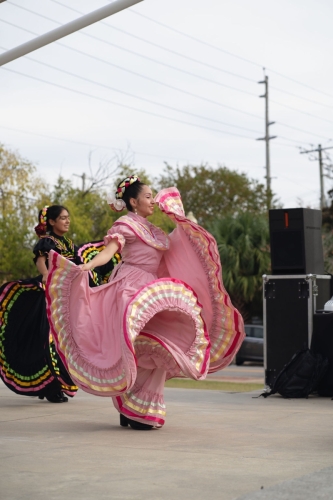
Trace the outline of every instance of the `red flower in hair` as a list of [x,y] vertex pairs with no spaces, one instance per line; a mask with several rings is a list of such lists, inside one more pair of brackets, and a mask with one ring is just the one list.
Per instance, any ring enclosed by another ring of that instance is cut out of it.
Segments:
[[34,229],[36,233],[38,236],[39,237],[46,234],[46,225],[44,224],[39,223]]

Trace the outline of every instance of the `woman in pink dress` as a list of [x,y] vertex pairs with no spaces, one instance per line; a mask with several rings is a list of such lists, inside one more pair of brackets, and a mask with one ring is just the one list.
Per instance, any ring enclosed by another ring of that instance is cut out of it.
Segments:
[[[140,430],[148,430],[164,425],[166,412],[163,395],[165,381],[174,377],[187,377],[197,380],[205,379],[207,373],[219,370],[231,363],[244,338],[244,327],[241,315],[233,306],[222,282],[221,266],[216,241],[208,232],[185,216],[179,193],[176,188],[163,189],[154,199],[150,188],[132,175],[119,184],[114,198],[108,202],[117,212],[127,207],[128,213],[115,222],[104,239],[106,248],[90,262],[80,267],[72,265],[69,261],[54,252],[49,259],[50,266],[47,287],[48,315],[58,351],[75,383],[85,391],[96,395],[113,398],[113,402],[120,415],[120,425]],[[109,283],[96,288],[89,288],[87,271],[106,263],[118,250],[122,255],[122,262],[113,271]],[[146,219],[153,214],[155,203],[178,225],[169,236]]]

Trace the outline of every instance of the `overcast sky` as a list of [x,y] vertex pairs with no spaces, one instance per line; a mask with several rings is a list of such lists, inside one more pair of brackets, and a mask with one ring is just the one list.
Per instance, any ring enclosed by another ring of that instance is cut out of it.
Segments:
[[[207,163],[213,167],[221,164],[265,182],[265,143],[254,139],[264,136],[264,99],[259,98],[265,88],[257,82],[263,79],[263,66],[269,78],[270,109],[271,133],[278,136],[271,143],[272,188],[285,207],[306,206],[319,207],[319,168],[315,155],[300,154],[299,148],[333,147],[332,35],[333,3],[329,0],[145,0],[135,6],[6,65],[0,68],[0,142],[37,164],[39,173],[52,184],[60,173],[80,186],[80,179],[72,174],[89,173],[88,156],[92,152],[92,168],[116,155],[125,155],[133,161],[133,170],[145,168],[152,176],[162,173],[165,162],[175,165]],[[5,51],[106,4],[106,0],[8,0],[0,5],[0,53]],[[333,181],[325,178],[325,191],[331,188]]]

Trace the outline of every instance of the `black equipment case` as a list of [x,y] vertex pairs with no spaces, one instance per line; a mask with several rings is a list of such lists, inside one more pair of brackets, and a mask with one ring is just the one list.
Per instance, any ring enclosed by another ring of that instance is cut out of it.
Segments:
[[325,304],[330,298],[330,275],[319,275],[309,274],[305,275],[263,275],[264,342],[265,386],[271,388],[277,376],[285,364],[289,362],[293,355],[299,350],[309,348],[311,344],[314,312],[318,309],[323,309]]
[[324,376],[320,382],[317,389],[318,394],[322,396],[328,396],[333,397],[333,311],[318,311],[314,314],[313,321],[313,332],[311,344],[311,350],[316,354],[320,354],[328,360],[328,368]]

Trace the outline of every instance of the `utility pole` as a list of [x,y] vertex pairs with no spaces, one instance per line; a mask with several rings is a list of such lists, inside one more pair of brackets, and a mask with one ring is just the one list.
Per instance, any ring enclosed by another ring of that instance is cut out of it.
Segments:
[[265,85],[265,93],[258,97],[265,98],[265,136],[256,140],[264,140],[266,148],[266,180],[267,202],[267,209],[269,210],[271,207],[272,194],[271,187],[271,175],[270,160],[269,141],[277,137],[278,136],[269,136],[269,126],[276,122],[269,122],[269,93],[268,80],[268,76],[265,76],[265,80],[257,82]]
[[86,174],[84,173],[81,175],[77,174],[73,174],[73,175],[78,177],[81,178],[82,182],[82,192],[86,191],[85,190],[85,188]]
[[80,175],[78,174],[73,174],[73,175],[78,177],[81,178],[82,182],[82,190],[83,194],[85,192],[86,184],[86,179],[91,180],[93,181],[94,179],[90,177],[87,177],[86,173],[84,173]]
[[318,152],[319,167],[320,179],[320,207],[322,211],[325,206],[326,206],[325,194],[324,189],[324,177],[323,168],[322,151],[333,149],[333,147],[329,147],[323,148],[322,147],[319,143],[318,148],[310,150],[305,150],[300,152],[300,154],[307,154],[315,152]]

